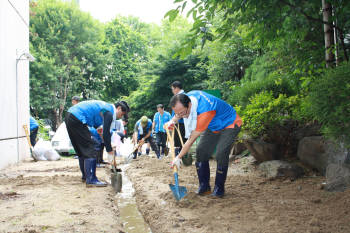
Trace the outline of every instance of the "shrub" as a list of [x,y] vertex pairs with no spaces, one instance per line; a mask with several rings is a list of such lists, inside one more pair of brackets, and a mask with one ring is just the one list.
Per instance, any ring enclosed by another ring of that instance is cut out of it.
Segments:
[[270,131],[283,124],[284,120],[294,120],[298,119],[302,115],[299,110],[301,99],[298,95],[294,96],[288,97],[284,94],[280,94],[276,99],[271,91],[264,91],[250,98],[250,102],[242,112],[242,116],[244,124],[243,127],[244,129],[251,137],[256,138],[262,137],[264,135],[271,135]]
[[270,91],[276,99],[280,94],[286,94],[287,96],[291,96],[295,95],[298,91],[299,84],[296,80],[296,77],[291,74],[284,73],[279,69],[272,64],[271,58],[267,55],[256,59],[252,65],[248,68],[244,77],[239,85],[236,85],[231,88],[232,91],[228,98],[228,102],[235,105],[242,105],[243,108],[248,105],[251,97],[264,91]]
[[314,119],[321,123],[321,129],[325,136],[335,140],[340,139],[344,140],[350,146],[350,63],[346,63],[334,69],[330,69],[322,76],[317,79],[311,84],[308,101],[310,108],[309,110]]

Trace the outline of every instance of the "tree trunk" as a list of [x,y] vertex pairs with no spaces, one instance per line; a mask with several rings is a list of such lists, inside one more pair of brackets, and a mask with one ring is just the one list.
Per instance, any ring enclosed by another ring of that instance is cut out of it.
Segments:
[[56,129],[52,129],[55,131],[58,127],[59,126],[58,121],[59,123],[59,113],[58,115],[57,110],[55,107],[52,112],[53,113],[55,122],[53,122],[53,125]]
[[57,123],[59,126],[62,122],[63,118],[63,114],[66,102],[68,86],[68,79],[65,80],[65,81],[63,93],[63,96],[61,96],[59,108],[58,119]]
[[[325,53],[326,67],[333,67],[335,63],[334,48],[334,36],[333,27],[332,27],[328,24],[324,24],[324,28],[325,48]],[[322,0],[323,16],[323,21],[326,22],[330,23],[330,19],[332,15],[332,7],[330,3],[326,2],[326,0]]]

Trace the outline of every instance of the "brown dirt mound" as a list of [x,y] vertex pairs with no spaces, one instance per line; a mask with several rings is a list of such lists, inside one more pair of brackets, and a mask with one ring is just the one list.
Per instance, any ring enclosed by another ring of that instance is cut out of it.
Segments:
[[[142,157],[132,163],[127,172],[134,185],[136,192],[136,197],[140,212],[144,215],[145,220],[150,224],[153,233],[162,232],[267,232],[350,232],[349,210],[350,206],[350,190],[339,193],[330,193],[320,189],[320,184],[324,181],[324,177],[315,176],[302,178],[295,181],[279,179],[275,180],[267,180],[261,177],[249,160],[242,159],[239,163],[230,164],[226,185],[226,194],[223,199],[212,198],[208,196],[199,196],[195,194],[198,183],[195,166],[181,168],[179,172],[179,185],[187,187],[188,195],[182,200],[177,203],[170,190],[168,184],[174,182],[172,171],[169,167],[170,157],[163,160],[146,157]],[[211,185],[214,186],[216,162],[211,160]]]

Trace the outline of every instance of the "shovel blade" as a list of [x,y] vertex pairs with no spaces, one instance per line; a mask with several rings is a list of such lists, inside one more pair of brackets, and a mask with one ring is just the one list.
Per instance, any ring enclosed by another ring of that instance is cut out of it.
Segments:
[[186,187],[182,186],[178,186],[171,184],[169,184],[169,186],[173,194],[177,201],[181,200],[181,199],[187,195],[187,191]]
[[111,183],[113,188],[116,193],[121,192],[122,188],[122,177],[121,173],[117,173],[119,172],[115,173],[112,173],[111,176]]
[[130,163],[133,159],[134,156],[132,152],[131,154],[128,154],[130,155],[125,158],[125,162],[126,164]]

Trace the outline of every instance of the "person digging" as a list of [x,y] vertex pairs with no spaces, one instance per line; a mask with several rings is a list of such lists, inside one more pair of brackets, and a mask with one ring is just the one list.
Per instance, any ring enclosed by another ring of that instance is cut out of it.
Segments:
[[[180,169],[181,159],[188,151],[197,138],[201,136],[200,141],[196,149],[196,160],[195,164],[199,182],[199,186],[197,194],[202,195],[210,194],[215,197],[223,197],[225,192],[225,183],[227,175],[229,160],[229,155],[231,146],[241,129],[242,122],[235,109],[224,101],[218,98],[204,92],[195,90],[184,94],[178,94],[173,96],[170,101],[170,105],[176,116],[164,126],[173,131],[174,126],[178,119],[183,118],[185,127],[185,134],[188,139],[179,153],[171,163],[171,166],[176,166]],[[216,153],[217,167],[216,171],[215,186],[211,194],[209,159],[216,148]]]
[[[65,120],[68,133],[72,144],[79,158],[79,166],[82,173],[82,181],[85,181],[87,187],[102,187],[107,186],[107,184],[98,180],[96,176],[96,164],[97,152],[94,147],[95,143],[92,141],[91,134],[87,126],[98,128],[102,124],[104,129],[110,129],[111,123],[129,112],[129,106],[125,101],[121,101],[114,104],[107,103],[103,101],[95,100],[81,102],[69,108]],[[103,137],[106,149],[108,153],[114,155],[111,145],[111,136],[109,130],[103,130]]]
[[[157,156],[158,160],[160,158],[160,154],[158,149],[154,141],[153,142],[152,131],[152,121],[145,116],[142,116],[136,123],[134,128],[134,132],[132,140],[134,144],[138,144],[140,146],[134,152],[134,157],[132,158],[136,159],[137,155],[141,156],[141,148],[144,143],[149,143],[151,147],[155,152]],[[146,155],[149,155],[150,151],[150,148],[146,148]],[[140,152],[137,151],[140,150]]]

